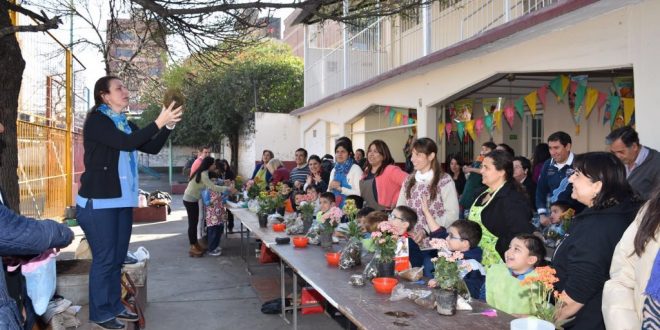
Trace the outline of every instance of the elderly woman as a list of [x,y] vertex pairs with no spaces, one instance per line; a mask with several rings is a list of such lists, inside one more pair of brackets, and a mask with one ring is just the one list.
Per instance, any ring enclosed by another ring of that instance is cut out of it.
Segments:
[[352,195],[360,195],[360,180],[362,175],[362,171],[358,165],[354,161],[352,157],[353,151],[351,139],[344,137],[337,140],[335,147],[335,162],[334,167],[330,173],[328,191],[333,193],[336,199],[336,203],[339,207],[343,207],[344,202],[347,196]]
[[[660,256],[658,252],[660,248],[660,187],[658,187],[649,200],[637,215],[637,217],[624,233],[615,249],[610,271],[611,278],[605,284],[603,292],[603,302],[602,311],[604,316],[605,324],[608,329],[630,329],[651,328],[642,326],[645,319],[654,317],[649,313],[653,310],[657,311],[660,303]],[[658,317],[657,312],[655,316],[656,322]]]
[[522,187],[513,177],[513,157],[510,153],[500,150],[495,150],[485,155],[480,171],[483,183],[488,189],[479,195],[470,209],[468,219],[479,223],[482,227],[482,238],[479,245],[483,250],[482,264],[486,267],[504,261],[504,252],[508,249],[510,241],[518,234],[525,233],[532,233],[534,229],[530,222],[533,213],[529,206],[529,202]]
[[407,178],[408,174],[396,166],[389,149],[386,143],[381,140],[374,140],[369,146],[367,150],[367,163],[360,184],[360,188],[361,196],[369,207],[379,211],[387,209],[393,209],[396,205],[403,182]]
[[269,161],[266,166],[267,170],[271,174],[271,178],[270,183],[272,184],[276,184],[280,182],[287,183],[290,177],[290,173],[288,169],[285,168],[283,163],[278,159],[274,158]]
[[573,164],[575,172],[570,176],[569,181],[573,186],[571,197],[587,207],[573,219],[565,237],[556,250],[552,262],[560,281],[555,284],[556,289],[565,293],[564,304],[557,314],[557,321],[575,318],[564,325],[564,329],[606,329],[601,310],[604,284],[609,277],[609,271],[615,246],[635,216],[639,205],[630,186],[626,180],[626,171],[621,161],[612,154],[603,152],[591,152],[576,156]]

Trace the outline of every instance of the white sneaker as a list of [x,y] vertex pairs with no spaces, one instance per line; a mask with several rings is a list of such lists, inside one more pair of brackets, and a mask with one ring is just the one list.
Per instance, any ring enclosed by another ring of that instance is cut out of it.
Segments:
[[219,247],[214,250],[210,252],[209,251],[209,256],[220,256],[222,253],[222,249]]

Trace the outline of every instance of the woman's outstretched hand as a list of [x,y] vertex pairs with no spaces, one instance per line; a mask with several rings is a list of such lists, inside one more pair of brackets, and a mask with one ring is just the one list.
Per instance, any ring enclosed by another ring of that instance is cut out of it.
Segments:
[[182,105],[175,109],[174,108],[176,102],[172,101],[168,107],[163,106],[162,110],[158,117],[155,121],[159,129],[166,125],[171,126],[179,122],[181,119],[183,111],[182,110]]

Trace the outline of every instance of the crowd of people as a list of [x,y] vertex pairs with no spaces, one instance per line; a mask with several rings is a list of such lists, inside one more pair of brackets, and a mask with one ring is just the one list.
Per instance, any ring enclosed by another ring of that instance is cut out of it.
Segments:
[[[554,286],[564,294],[556,320],[566,320],[565,329],[617,329],[658,328],[660,304],[660,256],[658,250],[660,215],[660,156],[657,151],[640,143],[636,130],[628,126],[614,130],[605,138],[610,151],[573,154],[571,135],[560,131],[549,135],[547,142],[538,145],[531,160],[518,155],[507,144],[482,143],[478,158],[467,164],[461,156],[448,155],[444,169],[438,157],[438,145],[430,138],[407,139],[402,163],[397,163],[383,140],[371,141],[366,150],[354,149],[350,138],[337,138],[333,155],[309,155],[303,147],[295,150],[295,166],[290,170],[269,150],[264,150],[250,179],[268,183],[282,183],[291,187],[291,203],[295,204],[295,195],[306,194],[315,204],[320,215],[352,198],[359,209],[358,215],[366,240],[381,221],[400,221],[407,230],[411,266],[424,266],[424,275],[431,278],[438,245],[451,253],[460,252],[472,267],[463,276],[473,299],[483,299],[494,307],[513,314],[530,314],[531,302],[520,295],[522,280],[536,273],[536,267],[548,263],[560,279]],[[138,316],[120,304],[120,277],[131,234],[133,208],[138,205],[137,151],[158,153],[183,113],[173,103],[165,107],[154,122],[140,129],[122,114],[128,103],[128,91],[119,78],[110,76],[99,79],[94,87],[94,105],[84,125],[84,168],[76,201],[78,219],[93,254],[89,283],[90,321],[103,329],[123,329],[123,321],[136,321]],[[233,227],[232,218],[223,205],[223,195],[236,193],[234,174],[228,161],[210,158],[210,148],[203,147],[191,167],[189,182],[182,198],[188,215],[189,256],[220,255],[219,241],[224,226]],[[4,205],[5,198],[0,191],[0,251],[5,265],[50,248],[66,247],[74,237],[70,229],[52,221],[38,221],[16,215]],[[30,329],[34,320],[19,277],[8,273],[0,279],[0,328]],[[203,206],[208,236],[208,247],[202,248],[198,241],[200,202]],[[365,249],[373,251],[367,239]]]

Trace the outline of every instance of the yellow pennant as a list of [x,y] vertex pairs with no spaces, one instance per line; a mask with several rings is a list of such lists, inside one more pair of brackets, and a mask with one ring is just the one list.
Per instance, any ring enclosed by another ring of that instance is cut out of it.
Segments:
[[588,119],[591,112],[596,104],[598,100],[599,93],[598,90],[588,87],[585,100],[586,116],[584,116]]
[[476,141],[477,138],[475,132],[475,120],[470,120],[466,122],[465,128],[468,133],[470,137],[473,141]]
[[438,128],[437,126],[438,134],[438,140],[442,140],[443,137],[445,133],[445,122],[442,122],[438,123]]
[[497,129],[501,131],[502,113],[502,111],[495,111],[494,113],[495,125]]
[[623,105],[624,119],[624,125],[628,125],[630,122],[635,109],[634,98],[622,98]]
[[537,92],[536,90],[523,97],[526,102],[528,106],[533,117],[535,116],[537,109],[536,104],[537,106]]
[[395,118],[396,125],[400,125],[402,120],[402,116],[401,112],[399,112],[397,111]]
[[570,79],[569,77],[565,75],[561,75],[562,92],[562,96],[557,98],[559,99],[557,100],[562,100],[564,96],[566,96],[567,91],[570,83]]

